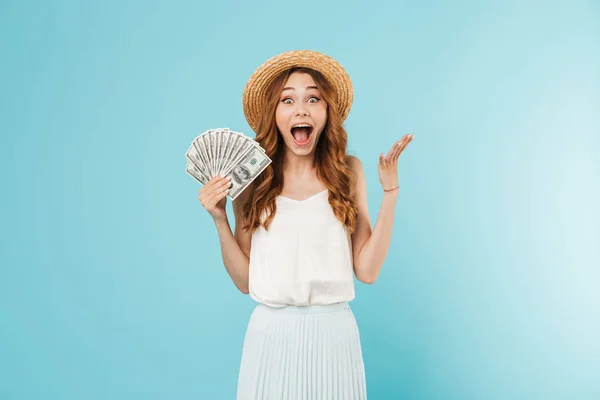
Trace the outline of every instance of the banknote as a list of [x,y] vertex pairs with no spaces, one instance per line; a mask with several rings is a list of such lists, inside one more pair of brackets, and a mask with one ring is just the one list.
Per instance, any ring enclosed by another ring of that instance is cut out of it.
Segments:
[[209,180],[218,175],[230,176],[232,185],[228,194],[232,201],[273,161],[267,156],[265,151],[256,140],[241,133],[232,131],[228,128],[216,128],[205,131],[193,140],[186,153],[186,172],[202,185],[206,184]]
[[228,195],[233,201],[245,189],[246,189],[251,182],[255,180],[258,175],[269,165],[271,161],[267,155],[257,147],[253,146],[243,157],[233,164],[231,168],[225,172],[225,176],[230,176],[232,184]]
[[194,178],[199,182],[204,185],[208,182],[205,177],[191,160],[188,159],[187,162],[186,168],[186,172]]

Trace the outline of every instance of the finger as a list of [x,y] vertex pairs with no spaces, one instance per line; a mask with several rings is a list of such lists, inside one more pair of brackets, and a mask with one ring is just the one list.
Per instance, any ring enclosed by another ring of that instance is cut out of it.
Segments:
[[215,183],[215,189],[219,189],[225,186],[228,186],[231,182],[231,177],[226,177],[220,180]]
[[391,153],[389,157],[390,158],[390,162],[392,162],[396,159],[399,152],[401,148],[401,141],[397,142],[396,142],[393,147],[393,151]]
[[219,174],[215,175],[212,179],[212,180],[217,181],[221,180],[226,178],[227,176],[222,174]]
[[222,178],[218,176],[213,178],[205,185],[199,190],[199,194],[198,199],[202,202],[210,201],[215,193],[215,190],[219,190],[222,187],[227,185],[230,181],[225,178]]
[[203,207],[207,208],[209,203],[210,197],[208,197],[206,193],[203,193],[198,196],[198,199]]
[[412,135],[408,134],[404,135],[404,136],[401,141],[402,141],[404,145],[408,144],[412,139]]
[[407,134],[402,138],[398,154],[397,154],[396,158],[401,154],[410,142],[412,139],[412,135]]
[[389,159],[392,154],[393,154],[395,147],[397,143],[398,142],[394,143],[388,152],[386,156],[386,159]]
[[396,158],[398,158],[402,153],[410,141],[410,139],[406,138],[405,137],[405,141],[404,139],[399,146],[398,153],[396,154]]
[[218,175],[208,180],[208,181],[200,190],[201,192],[205,192],[210,191],[213,186],[219,182],[224,179]]
[[229,188],[224,189],[226,190],[220,191],[209,201],[210,209],[214,209],[217,203],[221,201],[224,197],[226,197],[230,190]]
[[226,178],[225,176],[217,175],[216,175],[208,181],[206,186],[208,186],[210,187],[218,184],[223,182]]
[[394,147],[391,155],[390,158],[393,158],[398,152],[402,147],[403,143],[403,140],[402,139],[398,141],[394,144]]
[[224,197],[223,193],[227,194],[228,193],[230,189],[231,183],[229,180],[225,185],[220,186],[220,187],[215,189],[211,194],[209,198],[209,202],[213,202],[213,200],[215,204],[219,201]]
[[387,166],[386,165],[386,162],[383,154],[382,152],[379,157],[379,164],[383,167]]
[[403,142],[402,151],[407,147],[409,143],[413,140],[414,136],[410,134],[406,134],[404,138],[403,137]]
[[228,177],[224,177],[222,178],[220,177],[216,179],[210,184],[206,184],[206,192],[209,198],[211,198],[215,191],[219,191],[222,187],[227,186],[230,182],[230,178]]

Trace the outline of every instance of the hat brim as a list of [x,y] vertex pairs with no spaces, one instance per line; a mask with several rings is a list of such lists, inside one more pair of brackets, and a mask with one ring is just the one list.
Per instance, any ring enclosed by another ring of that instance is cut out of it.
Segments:
[[350,111],[353,100],[353,88],[349,75],[341,65],[334,59],[324,54],[309,50],[296,50],[279,54],[271,58],[264,63],[251,75],[244,89],[242,101],[245,118],[252,129],[257,132],[261,114],[267,98],[266,90],[277,76],[284,71],[293,67],[305,67],[313,69],[323,74],[336,93],[336,100],[342,121],[345,120]]

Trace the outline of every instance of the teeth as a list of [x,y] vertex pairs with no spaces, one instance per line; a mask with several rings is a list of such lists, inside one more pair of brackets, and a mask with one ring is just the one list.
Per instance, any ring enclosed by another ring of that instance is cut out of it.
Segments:
[[298,125],[294,125],[293,128],[302,127],[306,127],[310,128],[310,125],[306,124],[296,124]]

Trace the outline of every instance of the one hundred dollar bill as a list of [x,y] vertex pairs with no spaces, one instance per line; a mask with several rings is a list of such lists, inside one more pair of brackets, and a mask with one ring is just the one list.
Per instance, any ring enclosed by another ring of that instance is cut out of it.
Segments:
[[227,171],[225,173],[226,176],[230,176],[232,184],[229,191],[228,196],[231,200],[235,200],[236,197],[247,188],[250,183],[255,180],[258,175],[271,163],[271,159],[258,147],[252,145],[252,148]]

